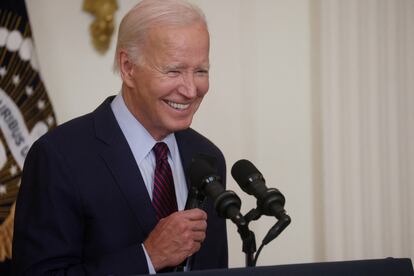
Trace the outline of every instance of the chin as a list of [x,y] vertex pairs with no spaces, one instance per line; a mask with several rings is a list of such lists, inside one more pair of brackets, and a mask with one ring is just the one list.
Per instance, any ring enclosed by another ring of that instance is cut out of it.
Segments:
[[172,131],[172,132],[176,132],[188,129],[190,126],[190,124],[185,124],[187,125],[182,125],[174,127]]
[[172,124],[170,130],[171,128],[172,132],[175,132],[187,129],[190,127],[192,120],[184,122],[178,122],[174,124]]

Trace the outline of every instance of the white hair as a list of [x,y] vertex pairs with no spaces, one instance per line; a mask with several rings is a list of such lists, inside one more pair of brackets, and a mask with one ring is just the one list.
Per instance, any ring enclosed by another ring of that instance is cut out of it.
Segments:
[[204,14],[198,7],[183,0],[143,0],[131,9],[124,17],[121,22],[119,27],[117,43],[114,62],[114,71],[119,72],[119,62],[118,57],[121,50],[125,51],[134,64],[139,64],[143,62],[142,51],[141,47],[143,46],[149,30],[155,26],[186,26],[196,22],[201,22],[207,27],[207,22]]

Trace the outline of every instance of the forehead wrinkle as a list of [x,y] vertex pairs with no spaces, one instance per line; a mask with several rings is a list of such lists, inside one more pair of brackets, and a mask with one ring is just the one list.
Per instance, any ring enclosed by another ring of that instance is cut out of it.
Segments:
[[[156,70],[161,72],[167,68],[196,68],[209,69],[210,66],[209,61],[209,35],[207,29],[201,25],[199,27],[199,34],[207,36],[207,45],[198,45],[194,48],[189,47],[191,40],[191,38],[186,31],[180,32],[169,32],[168,29],[176,30],[177,28],[169,26],[155,26],[148,31],[143,50],[144,58],[152,67],[156,68]],[[199,56],[199,60],[198,60],[192,64],[187,64],[186,58],[189,54],[189,50],[198,52],[193,56]],[[203,42],[206,37],[203,37]],[[207,56],[206,54],[205,49],[207,50]]]

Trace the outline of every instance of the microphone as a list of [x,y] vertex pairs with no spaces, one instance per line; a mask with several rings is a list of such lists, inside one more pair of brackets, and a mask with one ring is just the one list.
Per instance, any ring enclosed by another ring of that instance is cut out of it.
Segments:
[[248,160],[243,159],[236,162],[231,169],[231,173],[233,177],[239,185],[243,191],[257,198],[257,204],[258,208],[264,215],[271,216],[275,216],[278,220],[282,219],[286,219],[286,211],[284,210],[285,198],[280,191],[274,188],[268,188],[265,184],[265,180],[263,176],[257,168]]
[[245,224],[244,217],[240,214],[241,200],[233,191],[224,190],[220,177],[217,174],[216,168],[204,158],[200,157],[194,159],[190,167],[189,175],[190,181],[192,186],[197,187],[197,189],[205,195],[207,195],[213,200],[215,209],[220,217],[230,219],[237,225],[241,225]]
[[201,208],[203,202],[205,198],[205,195],[199,190],[197,186],[192,183],[191,183],[185,207],[185,211],[186,210],[197,208]]
[[[204,193],[200,191],[199,187],[194,182],[190,182],[190,186],[185,206],[185,210],[200,208],[201,210],[205,197]],[[176,272],[181,272],[185,270],[183,269],[187,266],[188,271],[192,270],[194,255],[187,257],[180,265],[179,265],[173,270]],[[196,157],[197,158],[201,158],[201,155]],[[210,158],[207,156],[205,156],[205,158]]]

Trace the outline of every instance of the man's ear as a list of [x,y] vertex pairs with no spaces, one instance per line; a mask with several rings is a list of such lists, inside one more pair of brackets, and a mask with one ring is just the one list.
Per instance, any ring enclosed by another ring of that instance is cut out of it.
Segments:
[[128,56],[127,52],[126,51],[121,49],[118,55],[119,65],[119,69],[120,75],[123,81],[126,85],[130,87],[133,86],[133,79],[134,65],[133,63]]

